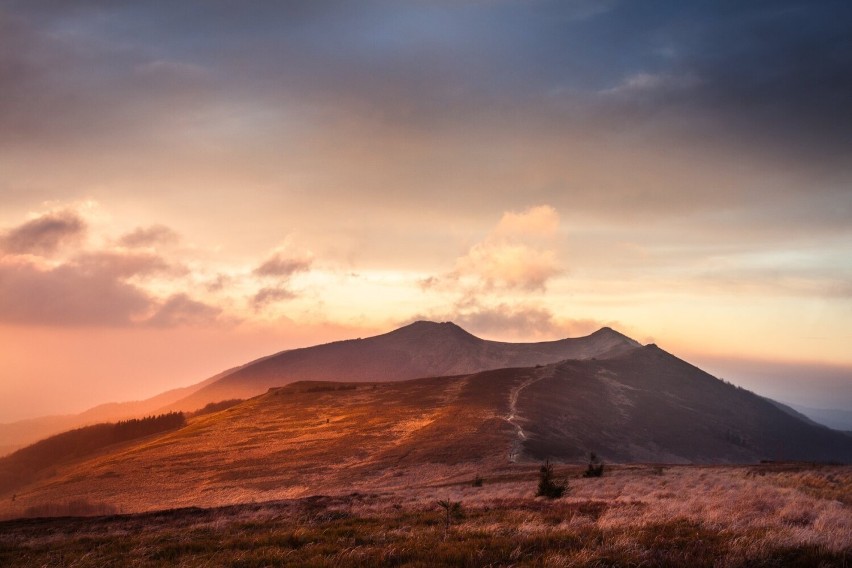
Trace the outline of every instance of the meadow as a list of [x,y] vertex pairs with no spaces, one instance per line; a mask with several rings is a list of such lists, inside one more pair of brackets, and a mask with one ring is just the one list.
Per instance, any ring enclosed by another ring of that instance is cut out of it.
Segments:
[[[602,478],[583,478],[581,466],[556,466],[556,477],[569,483],[565,497],[557,499],[536,498],[537,465],[517,465],[482,474],[479,486],[471,479],[349,494],[344,487],[335,494],[207,508],[187,508],[119,515],[25,518],[0,522],[0,566],[381,566],[848,566],[852,561],[852,467],[803,464],[764,464],[752,466],[674,466],[654,465],[608,466]],[[81,514],[107,513],[109,504],[77,502]],[[460,503],[459,512],[449,517],[438,502]],[[75,513],[73,504],[55,504],[58,514]],[[29,511],[37,516],[51,511]]]

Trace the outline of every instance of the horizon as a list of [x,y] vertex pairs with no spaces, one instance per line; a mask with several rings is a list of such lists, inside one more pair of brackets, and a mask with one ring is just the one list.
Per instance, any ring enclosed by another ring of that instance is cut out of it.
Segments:
[[580,0],[566,3],[333,3],[139,5],[133,2],[0,2],[0,253],[0,423],[85,410],[104,403],[146,399],[278,351],[383,333],[415,320],[450,321],[484,340],[536,342],[583,336],[604,327],[661,348],[720,378],[786,404],[852,411],[852,157],[851,8],[839,2],[685,3]]

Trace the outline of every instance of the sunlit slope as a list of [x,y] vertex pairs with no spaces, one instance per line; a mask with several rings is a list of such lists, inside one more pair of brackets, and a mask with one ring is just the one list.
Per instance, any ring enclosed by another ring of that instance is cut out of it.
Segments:
[[296,383],[255,398],[222,412],[193,419],[186,428],[139,445],[59,468],[54,476],[18,490],[17,506],[79,498],[108,503],[125,510],[192,505],[207,505],[323,493],[417,484],[504,462],[512,437],[512,429],[504,420],[508,390],[532,370],[376,384]]
[[301,380],[394,381],[424,377],[456,375],[509,367],[525,367],[571,359],[614,356],[639,347],[639,343],[609,328],[604,328],[588,336],[538,343],[507,343],[480,339],[454,324],[420,321],[379,336],[344,341],[287,351],[247,364],[165,409],[195,410],[207,403],[232,398],[247,398],[264,392],[268,389]]

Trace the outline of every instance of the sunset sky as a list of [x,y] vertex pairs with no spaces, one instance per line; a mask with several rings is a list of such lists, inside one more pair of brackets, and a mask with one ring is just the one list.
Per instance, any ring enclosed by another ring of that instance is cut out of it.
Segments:
[[88,408],[98,403],[147,397],[282,349],[384,332],[416,319],[451,320],[484,338],[529,341],[578,336],[607,324],[642,342],[656,344],[714,374],[782,401],[852,410],[852,6],[848,1],[603,1],[173,2],[0,0],[0,422]]

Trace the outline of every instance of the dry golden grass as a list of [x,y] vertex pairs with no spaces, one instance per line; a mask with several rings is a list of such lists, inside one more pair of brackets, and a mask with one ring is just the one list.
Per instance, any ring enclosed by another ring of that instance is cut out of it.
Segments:
[[339,384],[329,383],[328,391],[318,387],[318,383],[298,383],[216,413],[195,417],[181,430],[127,446],[115,446],[80,461],[57,465],[29,484],[0,496],[0,518],[16,515],[26,508],[73,500],[109,503],[123,513],[189,506],[210,506],[301,497],[309,494],[334,492],[343,484],[351,491],[403,488],[470,474],[475,469],[505,462],[513,428],[498,416],[503,407],[465,392],[466,378],[440,378],[407,383],[370,384],[341,390]]
[[[813,491],[810,486],[831,485],[835,479],[848,479],[852,470],[842,466],[803,467],[758,475],[750,467],[626,466],[610,468],[602,479],[583,479],[579,467],[556,467],[556,476],[569,478],[569,494],[558,500],[535,499],[536,467],[520,465],[483,473],[484,485],[473,487],[473,474],[463,480],[363,493],[350,493],[342,486],[337,495],[207,509],[190,509],[107,517],[22,520],[0,523],[0,566],[104,566],[257,566],[280,565],[303,566],[714,566],[846,566],[852,559],[852,506]],[[438,500],[461,501],[464,515],[446,531]]]

